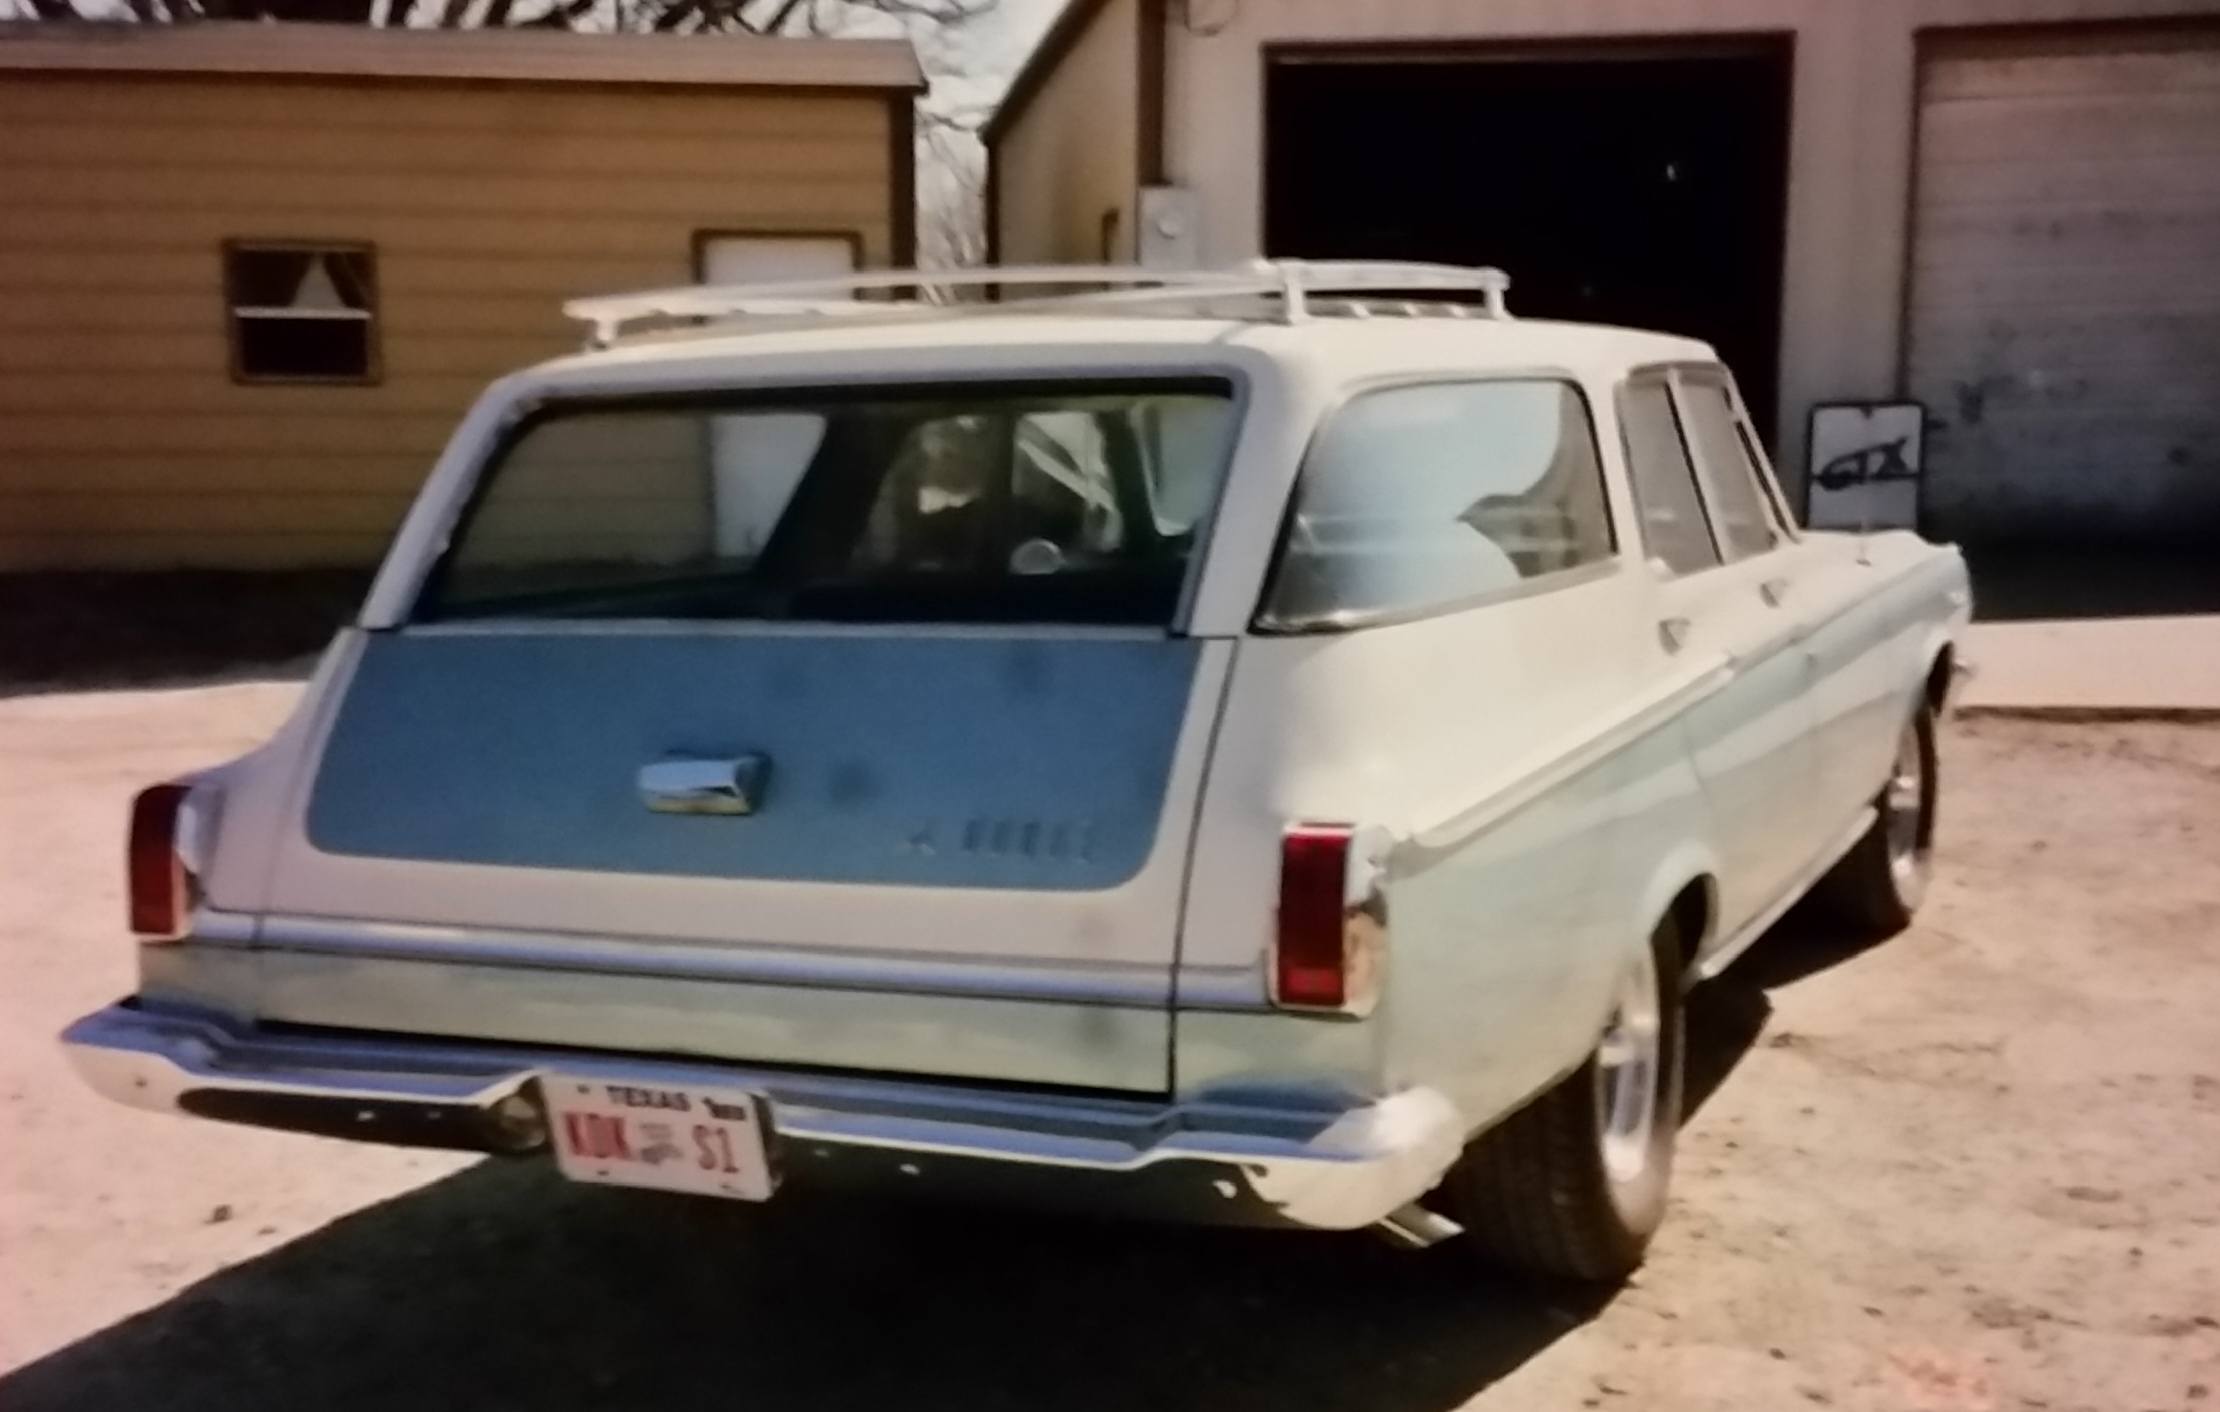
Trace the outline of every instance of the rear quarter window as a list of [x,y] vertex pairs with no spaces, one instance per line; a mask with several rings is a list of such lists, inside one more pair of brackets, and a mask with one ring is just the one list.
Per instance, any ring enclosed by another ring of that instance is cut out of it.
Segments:
[[1581,390],[1567,381],[1532,379],[1442,383],[1385,388],[1358,395],[1329,418],[1314,445],[1298,484],[1261,624],[1286,630],[1342,625],[1371,618],[1416,615],[1476,602],[1609,559],[1617,552],[1592,419]]

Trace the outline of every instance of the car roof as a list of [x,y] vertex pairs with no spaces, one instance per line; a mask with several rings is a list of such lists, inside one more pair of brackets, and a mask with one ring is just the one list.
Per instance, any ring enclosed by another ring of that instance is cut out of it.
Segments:
[[1350,382],[1399,374],[1559,370],[1610,377],[1642,365],[1718,361],[1707,343],[1671,335],[1597,325],[1536,320],[1393,313],[1356,316],[1337,311],[1298,322],[1189,315],[1077,313],[974,305],[945,310],[750,321],[628,337],[613,347],[572,355],[529,370],[524,376],[544,388],[662,386],[736,378],[759,382],[780,364],[838,366],[844,378],[915,380],[927,354],[957,372],[967,363],[1007,366],[1015,355],[1039,354],[1042,366],[1146,372],[1152,366],[1172,371],[1226,362],[1299,364],[1314,377]]

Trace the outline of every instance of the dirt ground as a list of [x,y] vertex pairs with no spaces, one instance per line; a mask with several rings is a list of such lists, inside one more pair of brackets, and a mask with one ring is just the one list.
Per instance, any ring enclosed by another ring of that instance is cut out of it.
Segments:
[[291,687],[245,683],[195,690],[20,695],[0,701],[0,1307],[0,1408],[997,1408],[1689,1409],[1822,1407],[1897,1412],[2215,1412],[2220,1389],[2220,728],[1973,722],[1948,733],[1940,879],[1917,929],[1860,953],[1792,921],[1697,999],[1695,1095],[1670,1220],[1647,1270],[1628,1288],[1600,1293],[1537,1287],[1470,1268],[1453,1247],[1409,1256],[1368,1239],[1193,1231],[943,1209],[780,1201],[760,1210],[566,1187],[541,1166],[372,1149],[134,1113],[98,1102],[64,1070],[51,1034],[130,984],[119,893],[121,810],[134,785],[247,747],[283,714]]

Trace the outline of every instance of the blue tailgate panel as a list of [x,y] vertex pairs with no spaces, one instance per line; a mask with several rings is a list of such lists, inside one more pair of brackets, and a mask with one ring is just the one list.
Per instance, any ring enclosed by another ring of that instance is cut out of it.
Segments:
[[[310,843],[332,854],[572,870],[893,885],[1088,890],[1113,888],[1138,874],[1154,844],[1200,652],[1194,641],[968,635],[599,634],[520,630],[513,634],[371,634],[328,739],[307,812]],[[757,812],[742,817],[653,813],[636,789],[640,767],[672,757],[725,758],[765,755],[770,773]]]

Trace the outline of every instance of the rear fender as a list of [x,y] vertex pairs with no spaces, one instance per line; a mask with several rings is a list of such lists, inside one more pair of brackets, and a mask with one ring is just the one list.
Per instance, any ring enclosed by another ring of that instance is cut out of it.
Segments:
[[210,869],[204,883],[208,905],[224,912],[253,916],[266,910],[274,861],[291,820],[310,765],[318,753],[334,705],[341,698],[360,653],[362,631],[342,628],[327,648],[293,710],[271,739],[246,755],[197,777],[221,789],[223,798]]

